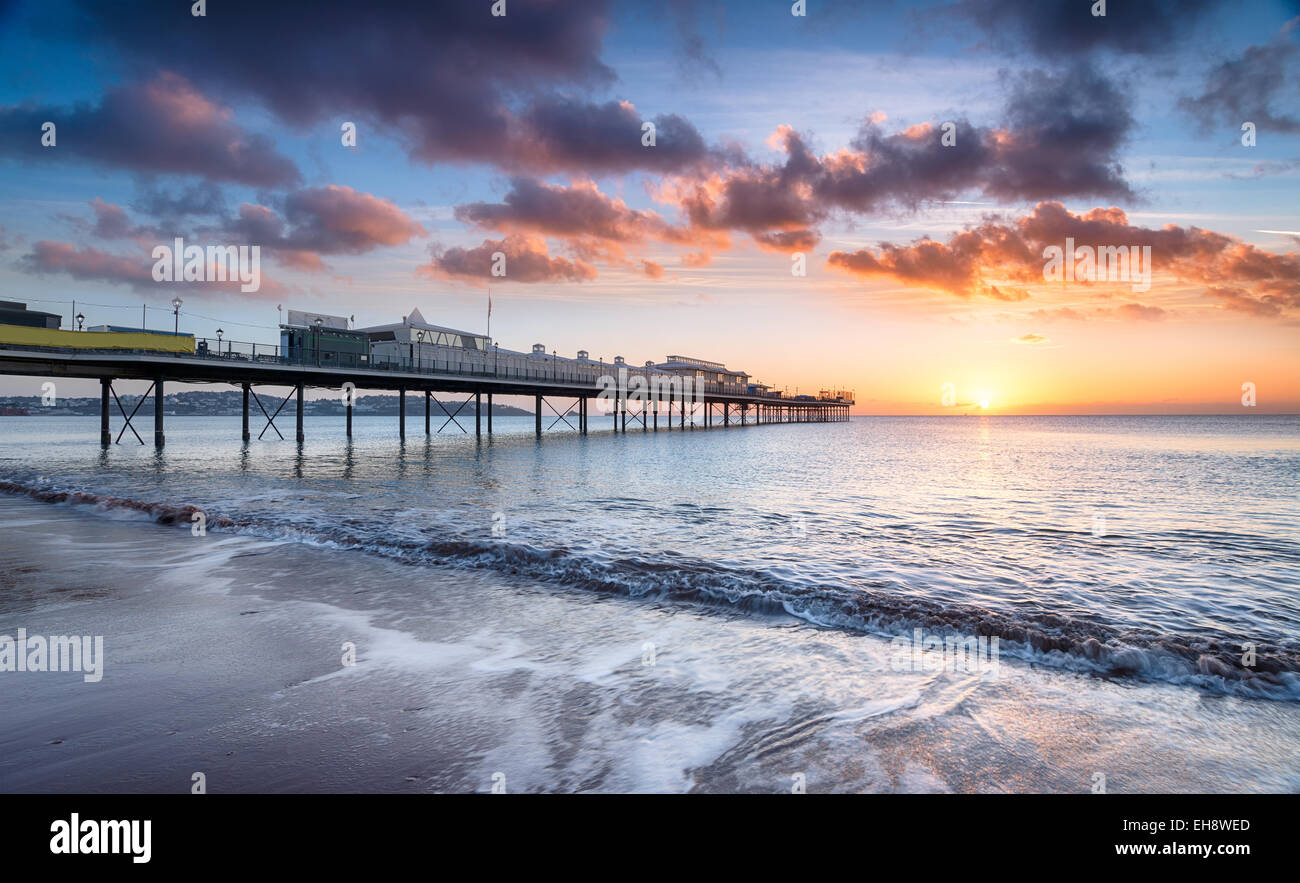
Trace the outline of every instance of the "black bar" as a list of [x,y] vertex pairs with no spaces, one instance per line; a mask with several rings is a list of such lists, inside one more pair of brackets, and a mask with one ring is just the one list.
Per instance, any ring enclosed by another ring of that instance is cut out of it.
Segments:
[[[147,867],[191,873],[197,861],[215,872],[259,870],[338,877],[355,869],[372,877],[376,862],[428,861],[431,843],[473,843],[487,831],[510,831],[510,849],[492,861],[502,871],[533,871],[537,857],[555,853],[555,843],[576,830],[594,831],[620,815],[661,812],[670,799],[675,824],[727,843],[742,842],[766,824],[794,842],[853,843],[870,830],[872,844],[922,865],[924,856],[951,856],[965,876],[983,855],[1000,867],[1074,868],[1081,873],[1124,868],[1121,878],[1147,873],[1189,880],[1189,868],[1205,868],[1209,879],[1255,878],[1267,863],[1274,870],[1293,855],[1295,795],[967,794],[887,794],[826,796],[819,787],[839,784],[807,776],[807,794],[793,794],[789,778],[750,786],[746,796],[552,796],[510,793],[489,796],[490,782],[480,788],[481,795],[236,795],[215,793],[155,795],[9,795],[0,800],[0,821],[6,833],[6,865],[21,870],[40,863],[66,877],[69,868],[135,870],[132,851],[137,838],[125,837],[117,855],[56,854],[61,830],[105,820],[149,821]],[[695,862],[709,876],[742,876],[773,860],[765,850],[716,850]],[[614,867],[626,861],[626,845],[617,838],[590,838],[582,858],[594,866]],[[1188,845],[1209,846],[1209,854],[1192,856],[1175,851]],[[320,838],[346,819],[333,844]],[[1229,823],[1228,830],[1205,829],[1209,821]],[[436,839],[430,834],[430,818],[437,818]],[[1218,847],[1246,848],[1226,855]],[[1136,831],[1134,822],[1158,828]]]

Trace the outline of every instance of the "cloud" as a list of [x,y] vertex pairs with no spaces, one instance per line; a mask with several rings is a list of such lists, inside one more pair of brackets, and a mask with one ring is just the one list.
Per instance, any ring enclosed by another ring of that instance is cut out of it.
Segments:
[[530,231],[553,236],[576,238],[589,237],[623,243],[641,242],[650,237],[663,235],[669,225],[658,214],[630,209],[625,202],[603,195],[591,181],[578,182],[571,186],[553,185],[527,178],[514,178],[511,187],[501,203],[476,202],[458,206],[455,210],[455,219],[472,226],[501,232]]
[[[581,282],[596,278],[596,269],[580,259],[570,260],[560,257],[551,258],[544,238],[525,234],[510,234],[501,239],[486,239],[480,246],[470,249],[455,247],[435,253],[430,263],[419,268],[417,272],[431,278],[445,278],[487,283],[495,280],[529,283],[558,281]],[[505,277],[493,277],[492,268],[501,264],[496,255],[504,255]]]
[[568,186],[548,184],[528,178],[515,178],[501,203],[476,202],[458,206],[455,210],[456,219],[473,227],[501,233],[533,233],[563,240],[573,253],[587,260],[601,259],[626,265],[625,247],[656,241],[693,247],[727,247],[730,240],[723,234],[672,225],[655,212],[631,209],[624,201],[602,194],[592,181],[576,181]]
[[281,263],[303,270],[322,271],[327,269],[320,255],[361,254],[381,247],[406,245],[413,238],[427,236],[427,231],[391,201],[340,184],[293,191],[285,197],[283,218],[271,207],[246,203],[240,206],[237,217],[204,232],[240,242],[260,245],[272,252]]
[[1117,307],[1115,311],[1120,317],[1143,321],[1157,321],[1165,318],[1170,314],[1166,310],[1157,306],[1132,303],[1128,303]]
[[1291,107],[1295,107],[1296,93],[1295,84],[1298,73],[1292,69],[1300,55],[1300,47],[1286,34],[1270,44],[1248,46],[1240,56],[1223,62],[1210,71],[1200,96],[1181,98],[1178,106],[1196,117],[1205,131],[1224,123],[1237,132],[1243,122],[1253,122],[1258,130],[1292,134],[1300,133],[1300,116],[1280,112],[1273,109],[1278,90],[1284,90]]
[[548,97],[534,102],[516,119],[511,121],[507,155],[496,157],[499,163],[508,167],[547,171],[579,169],[585,173],[602,172],[620,172],[638,169],[656,172],[683,171],[711,163],[714,157],[693,125],[680,115],[666,114],[655,117],[655,142],[652,147],[643,145],[643,118],[631,103],[611,101],[599,104],[558,97]]
[[642,261],[642,265],[644,273],[651,278],[656,279],[662,278],[664,274],[664,267],[656,262],[647,259]]
[[[161,283],[154,280],[151,272],[156,260],[147,252],[132,256],[115,255],[92,247],[79,248],[72,243],[43,240],[34,243],[32,251],[18,260],[18,268],[24,272],[36,275],[63,274],[82,281],[102,282],[128,285],[137,291],[158,296],[171,295],[179,291],[200,294],[220,293],[250,297],[249,293],[241,292],[241,282],[237,279],[228,281]],[[262,298],[279,297],[287,291],[285,286],[262,273],[259,291],[250,296]]]
[[94,217],[93,224],[82,218],[64,215],[60,217],[73,223],[76,227],[87,235],[102,239],[114,240],[146,237],[157,239],[165,235],[155,228],[132,224],[124,209],[115,204],[108,203],[98,196],[88,202]]
[[1052,322],[1057,321],[1087,321],[1087,315],[1070,307],[1062,307],[1049,309],[1040,309],[1029,312],[1028,316],[1040,321]]
[[1285,300],[1269,295],[1258,298],[1253,297],[1240,289],[1212,286],[1206,290],[1206,295],[1220,301],[1225,309],[1258,317],[1275,317],[1281,315],[1286,305]]
[[357,122],[361,140],[378,131],[402,139],[412,158],[422,162],[490,163],[514,171],[680,169],[706,158],[703,141],[688,121],[670,114],[656,115],[657,147],[641,147],[642,116],[629,104],[615,101],[591,102],[570,97],[579,90],[603,89],[617,82],[614,73],[599,57],[612,14],[608,0],[562,3],[545,0],[510,0],[506,16],[493,16],[482,3],[429,4],[423,0],[374,0],[359,19],[354,4],[343,0],[319,0],[308,13],[292,4],[268,4],[259,0],[222,0],[220,14],[211,13],[199,23],[172,0],[146,0],[112,8],[96,0],[75,0],[80,14],[67,16],[48,37],[72,37],[116,46],[132,69],[177,71],[232,99],[257,101],[290,125],[302,128],[345,120]]
[[1011,342],[1017,344],[1031,345],[1047,343],[1049,338],[1035,333],[1028,333],[1017,338],[1013,338]]
[[193,216],[216,216],[226,213],[225,197],[220,186],[210,180],[200,180],[172,189],[163,187],[151,176],[141,176],[137,184],[138,192],[130,207],[135,211],[163,219],[176,219]]
[[25,272],[36,274],[56,273],[60,272],[80,280],[118,282],[129,284],[137,288],[145,288],[157,285],[152,278],[153,261],[139,257],[134,259],[115,255],[90,247],[79,249],[71,243],[42,240],[34,243],[32,251],[19,260],[19,266]]
[[868,118],[848,147],[819,157],[810,149],[805,136],[784,125],[768,141],[786,153],[783,164],[732,163],[701,178],[673,178],[660,189],[659,199],[678,204],[695,229],[747,232],[761,247],[788,252],[809,249],[819,240],[815,228],[835,211],[861,215],[901,209],[916,210],[925,202],[950,200],[969,192],[1000,202],[1063,197],[1135,198],[1117,158],[1133,124],[1126,99],[1108,79],[1084,64],[1060,73],[1033,71],[1009,81],[1009,93],[1002,127],[977,127],[963,119],[938,124],[924,123],[887,134],[879,117]]
[[[991,216],[982,223],[951,235],[945,243],[925,237],[906,246],[883,242],[878,250],[832,251],[827,266],[864,278],[882,278],[906,285],[942,291],[965,298],[977,295],[997,297],[996,286],[1006,280],[1044,285],[1044,281],[1045,249],[1051,245],[1063,249],[1066,237],[1073,238],[1077,247],[1150,247],[1152,269],[1173,281],[1211,286],[1212,295],[1233,309],[1264,316],[1300,308],[1300,253],[1277,254],[1264,251],[1231,236],[1199,228],[1169,224],[1157,229],[1129,225],[1127,216],[1120,208],[1095,208],[1080,214],[1071,213],[1058,202],[1042,202],[1028,215],[1012,220]],[[1163,318],[1166,310],[1128,303],[1115,311],[1118,316],[1144,319]],[[1084,285],[1117,288],[1132,285],[1128,282],[1079,282]],[[1252,308],[1240,298],[1248,294],[1264,306]],[[1077,318],[1069,309],[1056,313],[1061,318]]]
[[[0,155],[37,162],[77,159],[140,172],[195,175],[258,187],[280,186],[297,182],[300,174],[292,161],[276,151],[268,137],[249,133],[234,122],[232,111],[209,100],[184,78],[164,71],[148,81],[109,89],[98,106],[82,103],[70,108],[41,107],[29,104],[0,108]],[[55,123],[56,146],[41,146],[42,125],[47,121]]]
[[959,0],[951,4],[933,9],[930,13],[948,20],[966,21],[985,31],[992,44],[1005,51],[1028,51],[1045,58],[1080,55],[1097,50],[1109,50],[1146,56],[1168,51],[1189,35],[1207,14],[1221,4],[1219,0],[1109,0],[1105,16],[1094,16],[1091,11],[1095,0],[1043,0],[1027,4],[1016,0]]

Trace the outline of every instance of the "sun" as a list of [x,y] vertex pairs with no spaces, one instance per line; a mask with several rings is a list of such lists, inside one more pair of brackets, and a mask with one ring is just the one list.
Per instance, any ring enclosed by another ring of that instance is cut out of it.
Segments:
[[987,398],[981,398],[978,404],[981,409],[988,409],[990,406],[990,400]]

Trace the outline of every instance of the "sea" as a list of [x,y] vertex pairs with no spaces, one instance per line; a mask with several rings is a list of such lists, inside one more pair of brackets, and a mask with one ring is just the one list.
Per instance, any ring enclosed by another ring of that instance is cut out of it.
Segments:
[[1300,791],[1300,416],[855,417],[844,423],[613,430],[613,417],[593,414],[587,437],[553,413],[540,440],[531,417],[497,417],[491,434],[410,415],[404,442],[394,417],[357,417],[349,440],[340,418],[307,418],[303,444],[268,434],[243,444],[238,417],[168,417],[166,446],[98,443],[98,421],[89,417],[0,417],[0,634],[102,635],[104,677],[94,684],[71,672],[0,671],[0,791],[186,791],[200,769],[212,790],[253,791]]

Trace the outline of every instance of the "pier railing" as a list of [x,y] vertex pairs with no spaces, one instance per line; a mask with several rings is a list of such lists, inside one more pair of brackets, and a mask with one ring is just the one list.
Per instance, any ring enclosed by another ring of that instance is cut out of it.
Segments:
[[[425,343],[411,346],[412,358],[324,352],[306,350],[286,354],[279,345],[211,338],[196,338],[195,353],[172,353],[143,349],[76,349],[80,353],[105,353],[161,356],[184,360],[199,360],[310,368],[356,369],[428,376],[454,376],[490,380],[543,382],[599,388],[604,377],[618,377],[622,371],[630,385],[639,377],[650,391],[656,383],[666,390],[677,374],[650,367],[639,367],[617,362],[589,361],[578,362],[549,354],[473,350]],[[688,376],[688,380],[703,394],[765,399],[776,402],[842,401],[790,396],[777,391],[750,390],[747,385],[700,381]],[[23,350],[67,352],[64,348],[40,346],[20,346]]]

